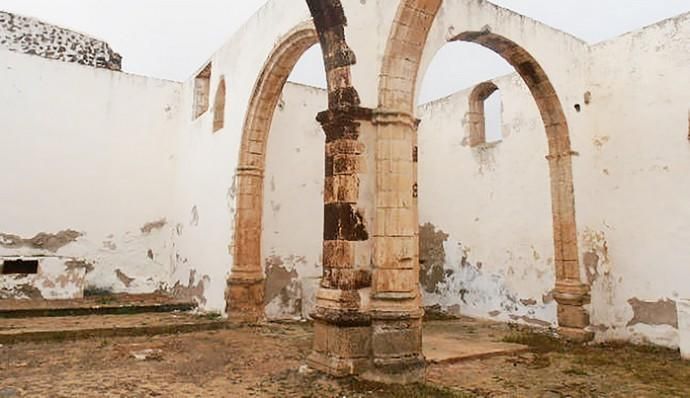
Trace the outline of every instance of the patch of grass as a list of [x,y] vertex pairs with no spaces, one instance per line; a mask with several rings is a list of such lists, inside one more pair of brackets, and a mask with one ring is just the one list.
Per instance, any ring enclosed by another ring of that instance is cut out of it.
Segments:
[[83,295],[86,297],[96,297],[113,296],[114,294],[111,288],[106,288],[90,285],[85,286]]
[[353,378],[340,382],[341,387],[345,387],[350,394],[362,394],[367,397],[388,398],[470,398],[478,397],[477,395],[467,392],[443,387],[430,384],[421,384],[421,383],[406,385],[391,385],[369,382]]
[[690,364],[681,360],[677,351],[657,346],[645,345],[635,345],[620,343],[610,343],[591,347],[581,350],[575,362],[584,366],[595,367],[610,373],[616,371],[632,376],[644,384],[653,386],[661,393],[671,395],[677,395],[687,391],[687,382],[690,378]]
[[222,319],[222,315],[218,312],[210,311],[212,312],[205,312],[198,315],[201,318],[207,320],[218,320]]
[[503,342],[525,345],[529,347],[533,351],[538,353],[555,352],[565,352],[569,347],[567,343],[551,335],[543,333],[538,333],[531,331],[514,331],[502,339]]

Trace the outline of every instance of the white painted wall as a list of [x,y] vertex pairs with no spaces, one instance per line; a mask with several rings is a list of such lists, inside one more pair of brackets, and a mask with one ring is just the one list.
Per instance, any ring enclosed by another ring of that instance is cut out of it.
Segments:
[[[509,75],[493,80],[502,97],[502,141],[475,147],[468,146],[469,128],[467,117],[471,88],[418,108],[418,115],[422,121],[419,128],[419,182],[420,224],[432,223],[435,230],[449,235],[443,246],[446,257],[444,281],[435,286],[424,286],[424,303],[428,306],[439,304],[448,310],[466,315],[506,321],[521,320],[541,324],[556,322],[556,306],[549,294],[554,287],[555,279],[549,174],[548,170],[546,134],[536,105],[524,83],[518,75]],[[429,239],[422,234],[421,239]]]
[[[267,279],[267,301],[266,314],[269,319],[307,318],[312,309],[322,272],[323,210],[324,165],[325,135],[315,117],[317,113],[327,108],[327,91],[318,88],[288,83],[284,88],[282,98],[275,113],[268,141],[264,191],[262,251]],[[292,275],[288,280],[285,275]]]
[[[225,128],[212,134],[213,111],[192,120],[193,79],[181,84],[93,69],[0,51],[0,116],[3,122],[0,138],[1,202],[0,232],[30,239],[39,232],[56,233],[70,228],[83,234],[77,241],[54,251],[1,247],[0,256],[46,256],[60,261],[85,260],[96,267],[85,276],[88,283],[121,291],[151,291],[162,286],[183,295],[199,296],[205,310],[223,311],[226,280],[233,261],[231,251],[235,212],[235,174],[243,124],[254,85],[277,40],[309,17],[304,1],[286,8],[283,1],[271,0],[212,57],[211,105],[221,76],[227,81]],[[634,315],[629,299],[650,303],[689,296],[686,243],[690,238],[687,201],[690,191],[684,179],[690,168],[688,135],[690,14],[592,47],[578,39],[480,0],[446,0],[429,36],[419,80],[434,55],[451,35],[487,28],[520,44],[537,59],[551,80],[564,107],[576,156],[573,161],[577,220],[583,264],[598,254],[599,260],[590,271],[593,286],[592,319],[600,339],[648,339],[658,344],[677,345],[677,329],[671,325],[628,324]],[[495,79],[502,93],[504,141],[487,148],[473,149],[463,145],[467,90],[420,108],[420,218],[450,235],[444,246],[449,277],[435,294],[426,294],[426,304],[439,303],[470,315],[553,325],[556,306],[547,294],[553,286],[553,252],[545,132],[533,101],[519,78],[512,76]],[[269,139],[263,257],[297,274],[287,304],[273,300],[266,309],[270,318],[291,317],[306,313],[309,287],[320,272],[322,213],[321,196],[323,137],[313,117],[326,106],[324,92],[288,84]],[[348,40],[359,60],[352,73],[365,107],[377,106],[378,75],[397,1],[345,1]],[[586,91],[591,92],[591,105],[583,104]]]
[[[592,286],[592,323],[597,327],[599,339],[630,339],[672,346],[678,345],[678,330],[672,325],[629,324],[635,312],[627,300],[636,299],[649,303],[690,297],[690,251],[687,246],[690,239],[690,183],[690,144],[688,140],[690,112],[690,13],[594,46],[592,50],[588,89],[592,94],[591,104],[583,107],[583,114],[595,121],[575,148],[580,154],[575,172],[577,207],[583,252],[593,252],[599,256],[599,261],[589,263]],[[650,322],[676,321],[661,305],[652,308]]]
[[[42,232],[51,234],[71,229],[82,234],[77,240],[55,252],[28,248],[8,248],[0,244],[0,256],[46,256],[63,260],[80,259],[93,264],[94,270],[86,275],[86,284],[121,292],[149,292],[167,285],[169,276],[170,230],[167,225],[144,234],[141,229],[145,224],[169,217],[172,191],[174,139],[179,125],[180,84],[87,67],[0,50],[0,108],[2,124],[0,139],[0,202],[3,208],[0,218],[0,233],[30,238]],[[115,275],[118,269],[131,280],[128,287]]]

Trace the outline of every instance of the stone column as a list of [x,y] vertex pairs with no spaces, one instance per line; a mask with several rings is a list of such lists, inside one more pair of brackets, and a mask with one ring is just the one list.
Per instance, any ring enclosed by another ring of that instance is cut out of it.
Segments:
[[590,325],[590,318],[587,310],[584,306],[590,303],[589,287],[582,282],[578,253],[577,234],[575,219],[572,168],[572,152],[567,147],[561,148],[561,152],[552,153],[547,157],[550,167],[555,248],[556,282],[554,297],[558,305],[558,332],[562,337],[579,342],[584,342],[592,340],[594,336],[592,332],[585,329]]
[[407,383],[423,381],[425,373],[425,359],[422,352],[422,321],[423,313],[419,283],[419,266],[416,161],[417,131],[417,121],[411,114],[380,111],[374,113],[373,122],[377,130],[376,165],[376,217],[373,235],[374,247],[374,267],[373,271],[370,310],[372,321],[372,367],[363,375],[364,379],[388,383]]
[[373,187],[367,174],[367,153],[373,153],[361,138],[363,124],[370,124],[371,110],[354,106],[320,113],[318,118],[326,134],[326,145],[324,205],[323,277],[312,316],[314,320],[314,346],[308,362],[311,367],[338,377],[358,374],[368,367],[370,360],[371,319],[365,308],[371,281],[371,243],[369,239],[369,225],[374,214],[368,203],[373,203]]
[[256,167],[239,167],[236,174],[236,182],[238,189],[234,242],[232,248],[234,260],[230,276],[227,282],[226,297],[226,310],[229,314],[229,318],[234,321],[254,323],[263,318],[264,277],[261,265],[261,229],[263,190],[263,169]]

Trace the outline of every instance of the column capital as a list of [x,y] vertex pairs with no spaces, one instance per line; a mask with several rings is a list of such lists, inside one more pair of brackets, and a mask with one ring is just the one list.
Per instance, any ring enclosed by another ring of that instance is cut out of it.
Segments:
[[238,166],[236,169],[236,175],[239,176],[248,176],[263,177],[264,173],[264,169],[262,167],[252,166]]
[[413,114],[399,111],[381,108],[378,108],[373,111],[372,123],[376,125],[402,125],[416,130],[418,127],[421,120],[416,118]]
[[317,114],[316,120],[323,125],[337,122],[344,119],[357,120],[371,120],[374,110],[367,108],[354,105],[342,105],[335,108],[322,111]]

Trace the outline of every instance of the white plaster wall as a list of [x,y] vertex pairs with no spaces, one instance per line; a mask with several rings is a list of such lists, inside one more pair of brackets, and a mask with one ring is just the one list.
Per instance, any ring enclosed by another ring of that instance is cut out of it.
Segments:
[[184,86],[180,133],[177,142],[177,173],[175,177],[175,192],[171,219],[176,228],[173,240],[172,279],[179,288],[193,289],[201,293],[203,309],[224,312],[226,282],[233,262],[231,246],[234,232],[235,204],[235,188],[234,177],[238,161],[243,125],[254,86],[266,61],[277,42],[294,28],[310,18],[306,2],[295,2],[294,6],[286,7],[285,2],[273,0],[267,3],[220,49],[212,56],[211,101],[213,105],[219,80],[224,75],[226,84],[225,127],[218,132],[212,133],[213,112],[208,111],[196,119],[192,120],[193,76]]
[[[178,141],[178,170],[175,180],[173,223],[178,226],[173,243],[175,253],[172,258],[173,279],[181,287],[203,289],[204,309],[223,311],[225,306],[224,295],[226,280],[233,260],[229,246],[234,232],[235,201],[233,180],[245,116],[254,85],[275,44],[296,26],[311,19],[305,2],[294,0],[287,6],[285,1],[271,0],[263,7],[225,44],[210,58],[213,63],[211,103],[220,77],[225,76],[228,96],[226,107],[225,128],[215,134],[211,134],[212,112],[207,112],[196,120],[192,120],[193,77],[184,84],[182,126]],[[446,41],[446,34],[452,25],[459,32],[463,30],[479,30],[488,23],[494,28],[547,58],[546,72],[557,71],[557,85],[579,85],[576,72],[584,63],[577,57],[587,49],[583,42],[514,13],[477,0],[456,0],[445,2],[425,51],[423,71],[433,55]],[[344,0],[343,5],[348,21],[346,32],[348,43],[356,52],[358,63],[352,67],[353,80],[362,100],[362,105],[374,108],[378,103],[378,78],[390,31],[399,3],[391,1],[372,1]],[[199,216],[191,223],[193,208]],[[561,39],[553,41],[553,35]]]
[[[423,286],[425,306],[440,305],[450,311],[466,315],[505,321],[519,321],[542,325],[555,324],[556,307],[549,293],[554,287],[553,240],[549,175],[548,171],[546,134],[536,105],[524,83],[518,75],[510,75],[493,80],[502,95],[502,141],[473,148],[468,146],[469,126],[466,122],[471,88],[418,108],[418,114],[422,121],[419,128],[419,182],[420,224],[431,223],[436,231],[449,235],[443,245],[445,255],[445,278],[434,286]],[[419,239],[430,239],[425,233]]]
[[[0,243],[0,256],[47,256],[45,265],[54,272],[51,258],[83,261],[92,265],[94,269],[86,275],[86,284],[120,292],[149,292],[167,285],[169,274],[169,229],[166,223],[147,232],[141,230],[148,223],[165,220],[169,213],[174,173],[173,150],[179,119],[180,84],[56,61],[0,50],[0,108],[2,124],[0,132],[0,201],[2,208],[0,219],[0,233],[28,239],[39,233],[54,234],[68,229],[82,234],[77,240],[54,251],[27,247],[9,247]],[[127,277],[117,278],[116,269]]]
[[[690,112],[690,13],[594,46],[592,50],[589,89],[592,94],[591,104],[582,110],[595,121],[575,149],[581,154],[576,169],[576,190],[582,251],[597,254],[598,260],[592,256],[586,261],[592,285],[592,322],[596,327],[599,339],[631,339],[635,341],[648,340],[658,344],[676,346],[678,337],[674,315],[659,301],[690,297],[690,252],[687,245],[690,240],[690,183],[690,144],[688,140]],[[631,298],[652,304],[648,315],[642,317],[640,324],[630,324],[634,314]]]
[[[27,239],[37,234],[73,230],[82,235],[55,251],[8,245],[6,235],[0,242],[0,257],[47,257],[42,274],[51,284],[60,261],[94,265],[85,282],[118,291],[141,292],[163,287],[182,295],[198,296],[205,310],[223,311],[226,280],[233,261],[231,251],[235,212],[235,175],[243,124],[255,82],[278,39],[310,18],[305,2],[271,0],[212,57],[211,105],[221,76],[227,81],[225,128],[212,134],[213,111],[192,119],[193,80],[180,84],[62,63],[3,51],[0,56],[0,114],[3,122],[0,137],[1,202],[0,233]],[[675,346],[678,333],[663,301],[689,297],[686,241],[690,238],[687,201],[690,190],[684,179],[690,169],[688,131],[690,100],[690,16],[686,15],[592,47],[576,38],[481,0],[446,0],[431,30],[418,79],[421,83],[430,60],[449,38],[464,31],[488,29],[517,43],[536,58],[554,85],[566,113],[572,142],[576,212],[583,273],[592,281],[592,319],[599,339],[628,338]],[[468,315],[546,325],[555,323],[555,305],[549,294],[554,282],[551,213],[545,132],[534,102],[519,77],[496,78],[503,97],[504,141],[478,150],[463,145],[468,90],[420,108],[420,220],[447,234],[445,268],[450,274],[435,293],[425,295],[426,304],[439,304]],[[304,316],[320,270],[322,216],[323,136],[313,116],[325,107],[325,92],[288,84],[269,139],[265,193],[263,255],[268,265],[283,267],[290,276],[287,304],[277,296],[266,308],[270,318]],[[377,107],[379,70],[398,2],[343,0],[349,24],[345,34],[358,59],[352,74],[364,106]],[[633,326],[632,298],[651,305],[651,315]],[[81,294],[71,285],[48,296]],[[591,104],[584,104],[585,92],[591,92]]]
[[289,83],[284,88],[282,97],[275,114],[268,141],[264,191],[262,250],[267,280],[266,314],[269,319],[307,318],[315,300],[315,295],[322,272],[324,161],[325,135],[315,117],[317,113],[327,108],[327,92],[322,89]]

